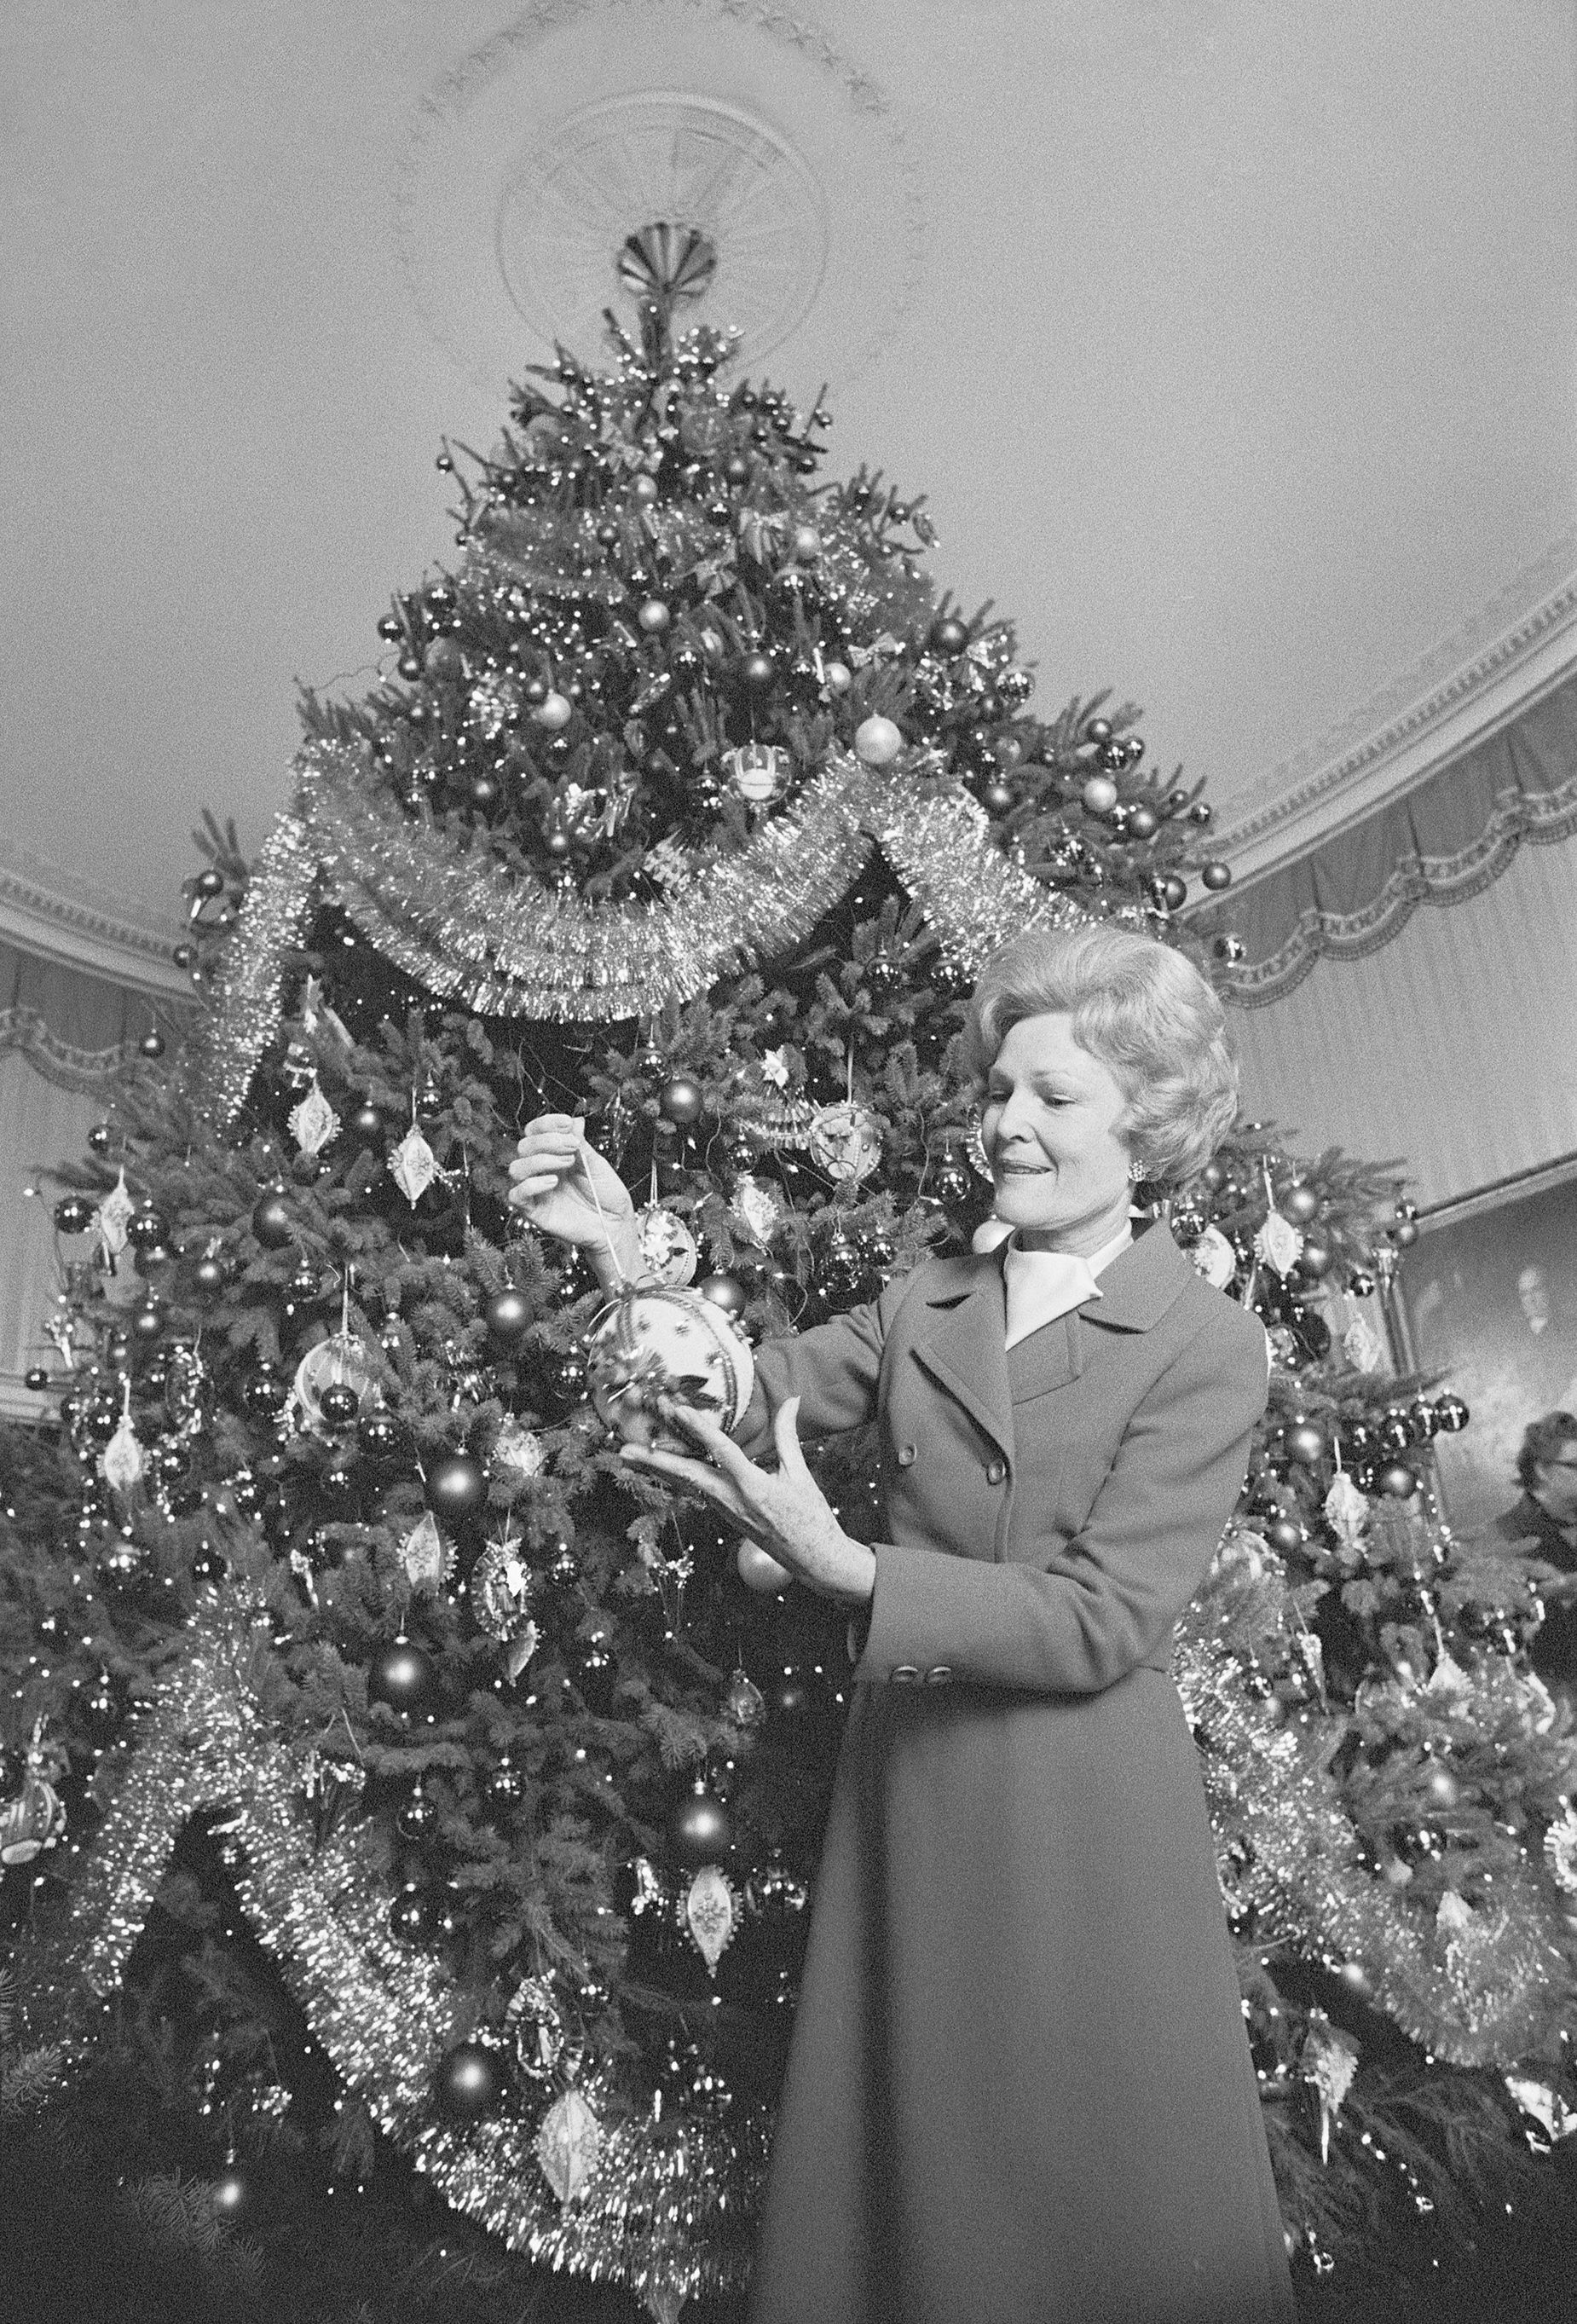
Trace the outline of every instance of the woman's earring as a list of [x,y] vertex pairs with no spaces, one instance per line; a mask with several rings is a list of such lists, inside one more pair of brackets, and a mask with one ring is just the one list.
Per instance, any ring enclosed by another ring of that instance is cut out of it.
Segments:
[[1127,1174],[1129,1180],[1135,1184],[1142,1183],[1148,1175],[1147,1166],[1139,1160],[1130,1163]]

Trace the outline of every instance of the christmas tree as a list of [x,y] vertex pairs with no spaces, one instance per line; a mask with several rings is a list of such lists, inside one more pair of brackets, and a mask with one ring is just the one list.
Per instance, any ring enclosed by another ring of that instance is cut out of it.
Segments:
[[[59,1425],[5,1440],[5,1897],[19,1928],[26,2054],[52,2043],[88,2156],[134,2117],[150,2226],[247,2211],[297,2314],[344,2313],[397,2253],[405,2289],[366,2313],[453,2312],[452,2246],[476,2316],[520,2292],[509,2252],[672,2317],[742,2291],[850,1666],[835,1612],[617,1457],[653,1375],[579,1259],[536,1237],[506,1201],[515,1136],[539,1111],[577,1111],[641,1203],[641,1247],[702,1397],[724,1411],[748,1381],[750,1343],[853,1305],[933,1249],[965,1245],[990,1207],[967,1099],[949,1065],[968,982],[993,945],[1028,924],[1114,913],[1230,978],[1235,945],[1190,936],[1189,881],[1222,890],[1200,791],[1148,766],[1135,712],[1094,698],[1038,716],[1010,623],[936,595],[926,511],[871,474],[822,477],[826,411],[733,379],[729,341],[669,322],[687,254],[666,227],[635,241],[652,296],[606,374],[568,357],[517,392],[499,446],[439,458],[458,493],[454,566],[392,601],[385,676],[361,702],[307,700],[294,796],[253,864],[211,824],[189,894],[198,1019],[180,1055],[141,1063],[60,1196]],[[1523,1656],[1538,1579],[1440,1522],[1426,1444],[1468,1415],[1439,1384],[1388,1377],[1374,1316],[1413,1222],[1396,1167],[1300,1157],[1250,1122],[1194,1183],[1144,1191],[1209,1277],[1266,1319],[1273,1396],[1240,1516],[1179,1647],[1178,1678],[1200,1743],[1290,2240],[1310,2294],[1458,2274],[1553,2179],[1546,2157],[1576,2100],[1563,2026],[1573,1992],[1577,1748]],[[870,1444],[855,1437],[820,1449],[817,1470],[848,1530],[878,1537]],[[217,2314],[257,2297],[254,2262],[212,2238],[189,2251]]]

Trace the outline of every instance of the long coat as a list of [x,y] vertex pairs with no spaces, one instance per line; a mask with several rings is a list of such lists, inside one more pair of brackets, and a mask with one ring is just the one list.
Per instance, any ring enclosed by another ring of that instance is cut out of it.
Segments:
[[1100,1298],[1007,1350],[1001,1253],[928,1263],[852,1314],[760,1350],[758,1392],[740,1436],[752,1452],[767,1446],[771,1409],[797,1393],[807,1438],[880,1419],[886,1522],[856,1682],[830,1809],[752,2284],[751,2324],[1286,2324],[1294,2313],[1284,2244],[1193,1738],[1167,1669],[1172,1627],[1205,1573],[1241,1486],[1251,1428],[1267,1401],[1267,1343],[1258,1321],[1204,1283],[1159,1223],[1102,1271]]

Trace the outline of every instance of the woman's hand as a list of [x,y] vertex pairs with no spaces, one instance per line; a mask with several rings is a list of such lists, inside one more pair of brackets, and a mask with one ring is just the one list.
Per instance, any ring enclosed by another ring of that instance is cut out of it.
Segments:
[[701,1495],[730,1523],[754,1539],[816,1593],[850,1605],[868,1603],[874,1592],[876,1561],[872,1552],[841,1531],[832,1508],[808,1472],[798,1439],[796,1425],[799,1398],[792,1396],[778,1408],[773,1425],[780,1468],[775,1474],[758,1468],[709,1416],[668,1397],[659,1406],[665,1421],[692,1437],[708,1456],[706,1461],[626,1443],[621,1457]]
[[576,1117],[547,1112],[528,1124],[508,1168],[512,1185],[508,1200],[540,1231],[583,1249],[604,1283],[636,1277],[641,1272],[632,1197],[617,1173],[586,1140],[584,1121]]

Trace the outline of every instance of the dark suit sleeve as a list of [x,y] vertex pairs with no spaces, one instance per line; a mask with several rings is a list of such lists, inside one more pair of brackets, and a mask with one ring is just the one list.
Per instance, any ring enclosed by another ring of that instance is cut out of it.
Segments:
[[1047,1692],[1098,1692],[1158,1653],[1208,1569],[1242,1487],[1252,1430],[1268,1400],[1263,1334],[1255,1319],[1226,1308],[1186,1344],[1135,1408],[1114,1462],[1084,1529],[1057,1556],[1056,1572],[1020,1563],[992,1563],[895,1544],[876,1545],[877,1573],[870,1628],[855,1676],[886,1682],[894,1669],[946,1666],[959,1682]]
[[908,1286],[908,1278],[901,1278],[884,1291],[877,1302],[868,1303],[809,1331],[765,1342],[756,1353],[756,1384],[752,1401],[734,1436],[741,1448],[754,1460],[772,1452],[772,1416],[786,1398],[797,1395],[802,1399],[797,1426],[802,1442],[850,1431],[873,1418],[882,1348],[895,1310]]

